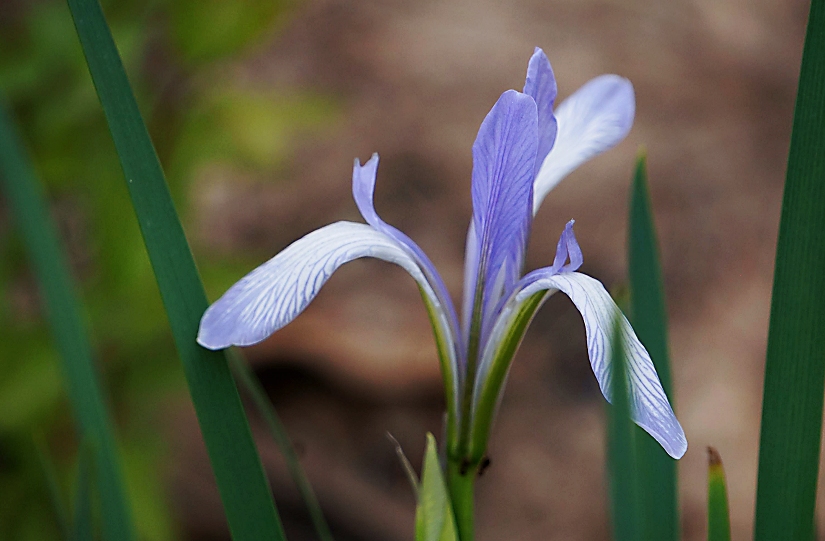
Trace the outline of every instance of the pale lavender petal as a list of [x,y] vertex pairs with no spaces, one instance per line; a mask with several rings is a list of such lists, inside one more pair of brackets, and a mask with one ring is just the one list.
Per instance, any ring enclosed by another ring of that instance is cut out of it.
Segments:
[[542,269],[529,274],[520,283],[521,290],[511,298],[515,305],[522,303],[535,293],[545,290],[550,294],[560,290],[571,299],[582,315],[585,325],[590,362],[604,396],[611,401],[610,379],[612,375],[611,363],[614,331],[617,319],[623,336],[624,355],[628,363],[628,385],[631,401],[631,415],[634,421],[660,443],[667,453],[674,458],[680,458],[687,449],[686,437],[669,403],[649,354],[638,339],[630,324],[600,282],[588,276],[578,273],[564,273],[556,274],[549,269]]
[[535,182],[533,208],[534,215],[544,198],[566,175],[591,158],[614,146],[626,136],[632,125],[635,112],[635,99],[632,85],[629,80],[615,75],[602,75],[591,80],[560,104],[555,113],[558,124],[558,130],[554,146],[540,167]]
[[342,265],[357,258],[373,257],[397,264],[406,270],[416,281],[424,293],[438,310],[443,309],[418,265],[395,240],[365,224],[346,222],[336,222],[312,232],[293,243],[277,255],[247,275],[234,285],[217,301],[209,307],[202,317],[197,341],[208,349],[222,349],[232,345],[245,346],[258,343],[289,323],[305,309],[333,273]]
[[[459,336],[458,320],[454,306],[444,283],[436,269],[430,260],[419,246],[405,234],[396,228],[388,224],[379,217],[374,207],[374,195],[379,157],[376,152],[362,167],[360,160],[355,159],[353,169],[353,196],[359,210],[364,218],[372,227],[394,239],[407,251],[409,256],[417,263],[436,295],[439,303],[444,309],[447,315],[450,327],[449,332],[457,340]],[[459,363],[463,361],[459,355]]]
[[474,307],[474,314],[481,313],[482,330],[492,321],[492,309],[504,292],[509,290],[517,281],[521,273],[532,214],[532,190],[537,143],[537,115],[535,102],[530,96],[511,90],[503,94],[483,122],[473,147],[473,171],[472,182],[473,222],[471,231],[475,236],[477,257],[467,263],[477,265],[473,272],[468,270],[466,274],[473,277],[465,286],[465,295],[477,298],[479,286],[483,305]]
[[551,65],[542,49],[537,47],[529,62],[524,89],[524,93],[533,97],[537,105],[538,121],[538,133],[539,137],[535,170],[537,174],[545,158],[553,147],[557,132],[557,122],[553,112],[554,104],[557,94],[557,85]]

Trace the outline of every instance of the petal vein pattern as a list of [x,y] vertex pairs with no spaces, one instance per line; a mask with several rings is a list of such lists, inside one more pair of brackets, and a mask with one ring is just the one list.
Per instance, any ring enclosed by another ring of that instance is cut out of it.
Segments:
[[439,314],[437,323],[447,330],[447,337],[451,339],[450,328],[439,300],[417,263],[397,241],[365,224],[341,221],[329,225],[308,234],[250,273],[233,286],[204,313],[197,341],[203,346],[212,349],[221,349],[232,345],[245,346],[260,342],[298,316],[314,298],[332,274],[343,264],[362,257],[373,257],[399,265],[412,276]]
[[[623,334],[624,353],[628,363],[628,388],[630,392],[633,420],[659,442],[672,457],[680,458],[687,449],[687,441],[683,430],[676,418],[658,378],[655,368],[648,353],[636,336],[630,324],[600,282],[588,276],[575,272],[553,274],[540,270],[529,274],[521,282],[523,288],[513,297],[516,304],[524,302],[534,294],[542,290],[547,290],[548,296],[558,291],[565,293],[572,301],[582,315],[585,325],[590,362],[602,392],[607,400],[611,402],[610,389],[612,346],[612,335],[616,319],[620,321],[620,329]],[[512,311],[514,306],[505,311]]]
[[619,143],[627,134],[632,126],[635,113],[635,99],[633,87],[629,80],[616,75],[607,74],[599,76],[589,81],[560,104],[556,109],[557,132],[554,145],[540,167],[535,180],[533,207],[533,215],[537,212],[545,196],[567,175],[588,160]]
[[483,288],[482,306],[474,308],[482,312],[482,330],[492,323],[492,309],[503,293],[511,288],[520,277],[532,216],[531,207],[534,171],[538,140],[538,125],[536,103],[530,96],[511,90],[502,95],[482,124],[473,147],[472,199],[473,203],[473,223],[471,233],[475,233],[477,254],[473,263],[478,266],[473,273],[474,279],[465,292],[476,298],[478,286]]

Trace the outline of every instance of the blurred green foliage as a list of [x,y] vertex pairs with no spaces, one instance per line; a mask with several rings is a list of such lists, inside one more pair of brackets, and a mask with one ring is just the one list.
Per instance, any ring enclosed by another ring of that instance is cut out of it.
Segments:
[[[169,451],[161,425],[177,399],[185,396],[184,383],[164,312],[120,171],[120,167],[65,4],[58,0],[31,2],[9,0],[0,9],[0,91],[12,105],[37,170],[45,184],[81,290],[107,394],[114,411],[125,474],[140,538],[148,541],[177,539],[181,533],[169,509],[164,463]],[[187,217],[187,197],[200,170],[215,161],[259,178],[275,178],[287,168],[297,134],[321,131],[336,118],[335,100],[300,90],[275,92],[231,77],[245,57],[281,27],[295,8],[291,0],[149,0],[104,1],[104,8],[164,167],[181,216]],[[45,434],[64,497],[68,500],[76,470],[74,459],[78,448],[55,352],[40,309],[36,286],[4,203],[0,198],[0,540],[60,539],[59,523],[51,506],[48,484],[32,440],[32,433]],[[207,291],[225,289],[248,263],[226,258],[217,260],[199,259]]]

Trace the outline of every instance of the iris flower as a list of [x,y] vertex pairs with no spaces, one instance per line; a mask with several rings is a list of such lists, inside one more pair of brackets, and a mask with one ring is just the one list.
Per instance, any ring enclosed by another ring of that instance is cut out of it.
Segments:
[[532,219],[548,192],[576,167],[622,140],[631,127],[636,106],[631,82],[614,74],[593,78],[554,110],[557,88],[552,68],[543,51],[537,48],[530,60],[523,92],[506,90],[483,121],[473,146],[472,197],[473,214],[466,241],[465,278],[461,321],[440,276],[427,256],[409,237],[380,218],[372,204],[379,158],[375,155],[363,165],[356,159],[353,168],[353,196],[365,223],[338,221],[307,234],[237,282],[203,314],[197,342],[210,349],[252,345],[265,339],[300,315],[337,268],[357,258],[371,257],[394,263],[406,270],[417,283],[433,327],[446,392],[448,460],[465,470],[477,467],[483,460],[491,425],[511,362],[532,317],[547,298],[560,291],[570,298],[583,317],[590,363],[605,398],[611,401],[611,352],[614,332],[621,332],[633,420],[658,441],[669,455],[680,459],[688,445],[647,352],[601,282],[577,271],[583,260],[570,221],[562,232],[553,264],[522,275]]

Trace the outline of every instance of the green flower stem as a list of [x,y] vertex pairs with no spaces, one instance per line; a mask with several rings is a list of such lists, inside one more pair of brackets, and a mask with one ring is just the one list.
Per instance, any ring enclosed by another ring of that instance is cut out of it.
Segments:
[[447,465],[447,483],[451,499],[460,541],[472,541],[474,537],[474,488],[478,464],[468,464],[466,460],[461,459],[449,458]]

